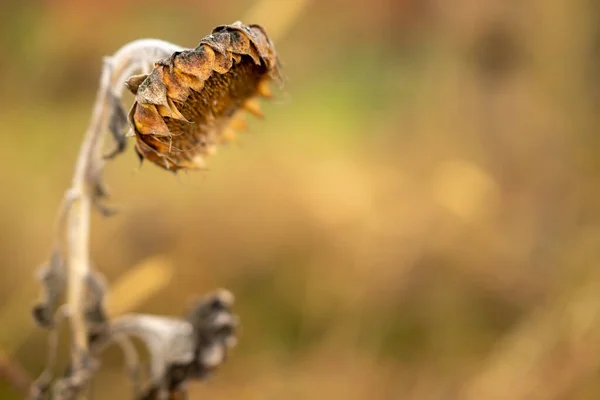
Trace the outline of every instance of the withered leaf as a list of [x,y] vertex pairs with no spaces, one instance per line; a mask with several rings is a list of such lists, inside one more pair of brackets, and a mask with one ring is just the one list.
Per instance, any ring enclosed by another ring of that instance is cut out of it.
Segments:
[[110,159],[123,152],[126,147],[125,129],[127,125],[127,115],[121,103],[121,99],[119,98],[109,90],[108,96],[109,98],[110,110],[109,129],[116,144],[115,149],[103,157]]
[[238,318],[233,313],[233,295],[226,290],[218,290],[205,296],[195,303],[184,318],[180,318],[143,314],[130,314],[121,316],[111,321],[108,328],[92,338],[90,342],[90,353],[95,357],[99,357],[107,346],[124,338],[140,340],[147,347],[150,357],[148,382],[143,392],[134,398],[141,399],[165,399],[184,394],[187,381],[204,379],[217,369],[225,362],[229,352],[237,343]]
[[59,250],[55,248],[48,263],[42,266],[38,272],[38,277],[43,286],[42,300],[35,305],[32,311],[34,319],[41,327],[51,328],[54,324],[54,316],[59,306],[59,301],[65,290],[67,277],[63,258]]
[[132,77],[128,82],[128,87],[137,96],[129,114],[129,121],[135,133],[137,154],[161,167],[172,171],[204,168],[206,157],[214,152],[217,145],[235,136],[234,129],[245,124],[239,110],[244,110],[262,118],[258,97],[272,97],[268,84],[271,80],[280,83],[279,62],[273,45],[263,28],[257,25],[244,25],[239,21],[232,24],[216,27],[195,49],[175,52],[171,56],[156,63],[153,71],[147,76]]

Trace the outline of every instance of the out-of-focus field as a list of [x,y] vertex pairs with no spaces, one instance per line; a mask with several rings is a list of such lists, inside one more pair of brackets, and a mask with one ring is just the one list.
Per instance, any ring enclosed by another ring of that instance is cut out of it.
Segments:
[[[147,163],[140,168],[132,150],[107,166],[107,181],[121,213],[108,219],[93,216],[91,253],[94,264],[112,284],[111,312],[133,311],[180,315],[196,296],[222,286],[234,292],[242,325],[240,343],[225,366],[209,382],[191,385],[193,399],[419,399],[600,399],[600,138],[600,8],[591,0],[527,0],[515,2],[484,0],[333,0],[308,2],[301,8],[295,0],[281,0],[253,9],[256,0],[220,1],[3,1],[0,7],[0,139],[0,349],[34,377],[43,369],[46,333],[33,326],[29,310],[39,294],[34,270],[49,256],[55,216],[90,115],[103,57],[136,37],[157,37],[192,48],[214,27],[256,14],[261,20],[248,21],[282,32],[276,43],[288,82],[275,101],[264,104],[265,121],[251,120],[250,131],[210,160],[208,172],[171,175]],[[94,383],[95,399],[126,398],[129,392],[119,352],[110,350]],[[4,379],[0,379],[0,399],[21,397]]]

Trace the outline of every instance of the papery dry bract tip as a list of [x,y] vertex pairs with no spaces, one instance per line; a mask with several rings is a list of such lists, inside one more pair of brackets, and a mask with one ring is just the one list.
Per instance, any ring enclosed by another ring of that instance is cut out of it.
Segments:
[[126,86],[131,93],[135,95],[137,94],[139,87],[143,81],[147,78],[148,74],[145,74],[141,75],[135,75],[130,77],[125,83]]
[[258,97],[268,98],[272,96],[269,86],[270,80],[280,80],[279,62],[273,45],[263,28],[257,25],[244,25],[238,21],[233,24],[216,27],[211,34],[202,39],[195,49],[175,52],[169,57],[157,62],[153,71],[147,77],[138,76],[130,78],[127,85],[137,98],[129,114],[129,120],[136,137],[136,151],[142,157],[163,168],[174,171],[182,169],[204,169],[206,157],[214,153],[217,145],[230,140],[234,135],[233,131],[244,126],[239,114],[242,109],[263,118]]

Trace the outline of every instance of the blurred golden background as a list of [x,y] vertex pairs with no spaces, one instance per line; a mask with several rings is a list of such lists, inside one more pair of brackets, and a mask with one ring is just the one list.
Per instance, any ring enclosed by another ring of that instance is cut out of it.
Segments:
[[[470,399],[600,399],[600,271],[599,179],[600,7],[593,0],[454,0],[323,0],[150,1],[4,0],[0,6],[0,117],[3,152],[0,163],[0,399],[22,398],[7,376],[19,365],[33,377],[43,370],[47,334],[34,326],[29,312],[40,291],[34,271],[49,255],[55,217],[90,116],[103,57],[131,40],[152,36],[192,48],[217,25],[239,21],[262,24],[274,37],[288,83],[275,101],[264,104],[265,121],[251,121],[251,131],[210,159],[208,172],[171,175],[147,163],[140,168],[132,150],[107,165],[107,181],[121,214],[107,219],[93,215],[91,259],[111,284],[110,310],[180,315],[196,296],[222,286],[234,292],[242,325],[240,343],[227,363],[210,381],[191,385],[192,399]],[[119,351],[110,350],[94,383],[95,399],[126,398],[129,392]]]

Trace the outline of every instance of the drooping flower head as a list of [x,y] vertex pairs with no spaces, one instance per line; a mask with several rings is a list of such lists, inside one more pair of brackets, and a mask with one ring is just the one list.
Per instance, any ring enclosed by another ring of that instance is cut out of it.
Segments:
[[227,141],[235,134],[235,130],[243,129],[245,122],[243,114],[244,110],[262,118],[258,102],[259,96],[270,98],[269,81],[280,82],[279,62],[273,45],[263,28],[257,25],[243,25],[240,21],[229,25],[219,26],[194,49],[173,53],[170,57],[156,62],[153,71],[148,75],[134,76],[128,80],[128,87],[137,96],[129,114],[129,121],[136,136],[136,150],[139,156],[171,171],[204,168],[206,157],[214,152],[218,144]]

